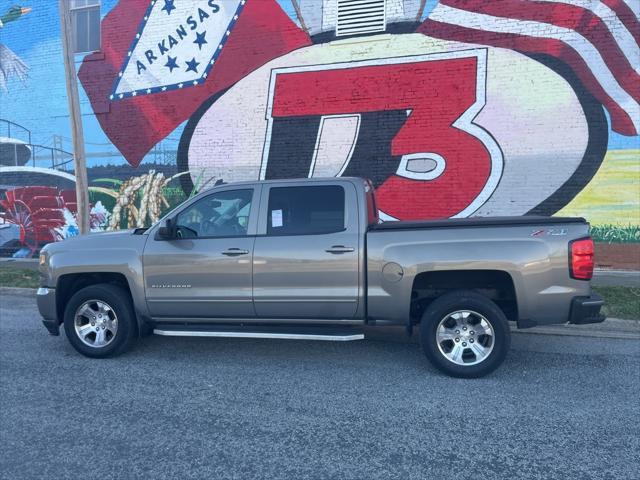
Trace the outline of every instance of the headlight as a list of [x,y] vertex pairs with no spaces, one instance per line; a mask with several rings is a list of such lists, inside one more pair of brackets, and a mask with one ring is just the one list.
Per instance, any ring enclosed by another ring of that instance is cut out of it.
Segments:
[[40,253],[39,258],[39,265],[42,266],[46,265],[47,261],[47,257],[45,253]]

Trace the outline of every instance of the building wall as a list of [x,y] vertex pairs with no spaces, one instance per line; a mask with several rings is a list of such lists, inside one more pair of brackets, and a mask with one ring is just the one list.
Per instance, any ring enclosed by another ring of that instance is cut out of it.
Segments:
[[[627,244],[621,258],[633,263],[640,240],[640,145],[638,112],[640,57],[637,6],[623,2],[597,2],[600,8],[584,9],[585,2],[569,1],[524,9],[512,2],[427,1],[423,11],[419,0],[380,0],[387,12],[384,31],[337,38],[338,0],[299,0],[301,19],[290,0],[193,0],[189,2],[103,1],[102,50],[77,59],[87,144],[94,230],[147,225],[193,192],[220,182],[292,177],[351,175],[373,179],[384,219],[414,220],[479,215],[582,215],[591,221],[597,240]],[[54,7],[41,5],[0,29],[0,43],[13,50],[28,71],[21,82],[17,59],[2,66],[11,75],[1,96],[0,118],[22,125],[32,131],[30,140],[14,126],[11,135],[0,132],[2,234],[3,254],[31,256],[41,244],[75,234],[75,195],[69,152],[69,128],[59,38],[59,21]]]

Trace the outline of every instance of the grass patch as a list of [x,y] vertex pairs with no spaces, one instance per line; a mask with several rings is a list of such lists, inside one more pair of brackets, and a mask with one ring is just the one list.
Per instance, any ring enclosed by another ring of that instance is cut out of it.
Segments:
[[591,288],[605,299],[605,303],[603,311],[609,317],[640,320],[640,288],[616,286],[596,286]]
[[21,269],[9,267],[0,267],[0,286],[5,287],[12,287],[35,288],[39,287],[39,272],[27,269]]
[[590,234],[595,242],[610,243],[640,243],[640,226],[626,225],[628,226],[606,224],[608,225],[592,225],[590,229]]
[[[605,300],[604,312],[607,316],[619,318],[640,320],[640,288],[616,286],[594,286],[592,290],[603,296]],[[13,287],[36,288],[39,286],[39,274],[37,271],[7,267],[0,267],[0,286],[7,287]]]

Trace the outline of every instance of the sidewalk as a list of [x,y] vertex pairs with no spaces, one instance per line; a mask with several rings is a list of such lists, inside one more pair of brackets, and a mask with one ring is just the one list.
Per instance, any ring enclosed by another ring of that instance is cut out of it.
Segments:
[[[593,284],[597,286],[620,286],[640,288],[640,271],[614,270],[596,268],[594,273]],[[24,269],[37,270],[38,266],[38,260],[34,258],[26,259],[0,258],[0,268],[4,267],[8,267],[20,269]]]
[[31,270],[38,270],[38,259],[32,258],[24,259],[20,258],[0,257],[0,268],[5,268],[3,267],[11,268]]
[[640,271],[615,270],[601,269],[596,269],[594,273],[593,284],[597,286],[622,286],[640,288]]

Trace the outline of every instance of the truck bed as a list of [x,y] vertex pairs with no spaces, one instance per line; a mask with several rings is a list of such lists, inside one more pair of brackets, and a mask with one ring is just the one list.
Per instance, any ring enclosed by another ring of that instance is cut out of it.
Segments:
[[[437,272],[467,272],[452,283],[462,289],[466,275],[473,271],[499,271],[507,274],[507,283],[513,282],[512,288],[518,304],[517,318],[542,324],[558,323],[558,318],[569,319],[571,299],[575,297],[588,297],[590,293],[589,282],[570,277],[569,250],[571,242],[588,236],[589,226],[585,219],[573,217],[520,216],[516,217],[477,217],[430,221],[388,222],[372,226],[367,233],[367,270],[368,312],[376,312],[377,318],[407,318],[406,311],[396,315],[399,304],[410,302],[407,291],[415,291],[415,281],[424,281],[427,285],[447,283],[450,273],[442,274]],[[413,272],[422,272],[423,280],[417,279]],[[402,298],[398,304],[395,298]]]

